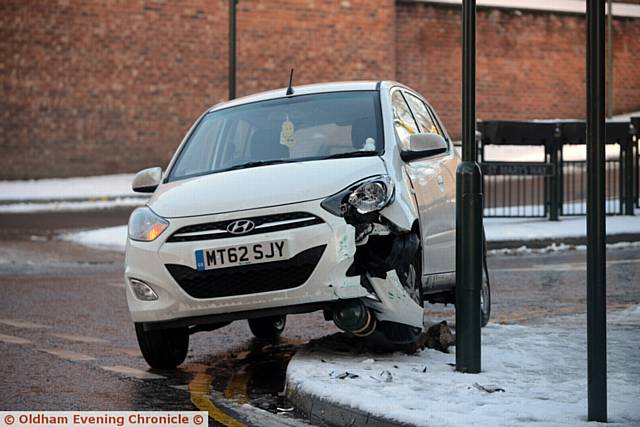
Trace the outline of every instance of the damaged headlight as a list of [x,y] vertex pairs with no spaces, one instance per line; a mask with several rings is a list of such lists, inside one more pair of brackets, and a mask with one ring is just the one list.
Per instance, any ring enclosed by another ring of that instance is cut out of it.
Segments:
[[169,222],[156,214],[149,207],[142,207],[134,210],[130,217],[128,225],[128,235],[132,240],[145,241],[153,241],[168,227]]
[[358,183],[324,200],[321,204],[323,208],[337,216],[344,216],[351,205],[360,214],[366,214],[380,210],[387,206],[393,199],[395,190],[393,182],[389,176],[385,175],[380,175]]

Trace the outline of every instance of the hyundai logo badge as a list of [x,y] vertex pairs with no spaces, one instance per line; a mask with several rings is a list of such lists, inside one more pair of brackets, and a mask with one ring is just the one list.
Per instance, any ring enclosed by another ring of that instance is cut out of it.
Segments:
[[253,221],[249,220],[238,220],[231,223],[227,226],[227,231],[232,234],[244,234],[248,233],[254,229],[255,225]]

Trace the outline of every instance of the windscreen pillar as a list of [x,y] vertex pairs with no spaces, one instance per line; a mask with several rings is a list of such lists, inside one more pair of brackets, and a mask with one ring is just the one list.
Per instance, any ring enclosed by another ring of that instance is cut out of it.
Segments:
[[462,118],[462,161],[456,171],[456,352],[456,371],[478,374],[481,370],[481,344],[480,337],[481,321],[480,296],[482,281],[482,262],[484,249],[482,212],[483,206],[481,169],[476,161],[477,157],[475,108],[476,10],[476,0],[463,0],[463,29]]

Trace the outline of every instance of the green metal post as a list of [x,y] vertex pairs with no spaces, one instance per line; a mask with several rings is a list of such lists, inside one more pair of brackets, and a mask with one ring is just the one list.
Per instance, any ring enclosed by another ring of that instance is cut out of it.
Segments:
[[587,59],[586,63],[587,99],[587,175],[588,179],[587,216],[587,340],[588,366],[588,421],[607,422],[607,352],[606,329],[606,251],[605,240],[606,235],[605,214],[605,33],[605,7],[604,0],[587,0]]
[[550,163],[554,165],[554,174],[551,178],[549,195],[550,199],[549,208],[549,219],[552,221],[559,221],[560,202],[561,188],[562,182],[559,157],[559,150],[561,150],[560,140],[561,134],[560,126],[557,126],[554,135],[552,142],[551,140],[550,155]]
[[634,215],[635,201],[635,192],[634,181],[635,177],[634,168],[634,156],[633,143],[634,145],[633,136],[634,130],[631,124],[630,125],[629,135],[622,148],[624,151],[624,178],[625,182],[624,187],[624,197],[625,215]]
[[228,82],[229,98],[230,100],[235,99],[236,95],[236,12],[237,0],[229,0],[229,59]]
[[482,211],[483,205],[481,184],[482,174],[477,163],[475,110],[476,8],[476,0],[463,0],[463,18],[462,135],[463,160],[457,169],[456,176],[456,311],[456,371],[478,374],[481,370],[481,330],[480,293],[482,281],[483,229]]

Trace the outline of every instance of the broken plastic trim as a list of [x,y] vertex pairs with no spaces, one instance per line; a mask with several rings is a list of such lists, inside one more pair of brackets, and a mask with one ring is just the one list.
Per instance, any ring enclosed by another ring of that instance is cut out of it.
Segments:
[[403,234],[382,236],[371,235],[369,241],[356,249],[353,263],[346,272],[346,276],[353,276],[362,275],[367,273],[374,277],[385,279],[388,271],[396,269],[409,264],[413,259],[419,247],[419,241],[417,236],[413,233],[408,232]]

